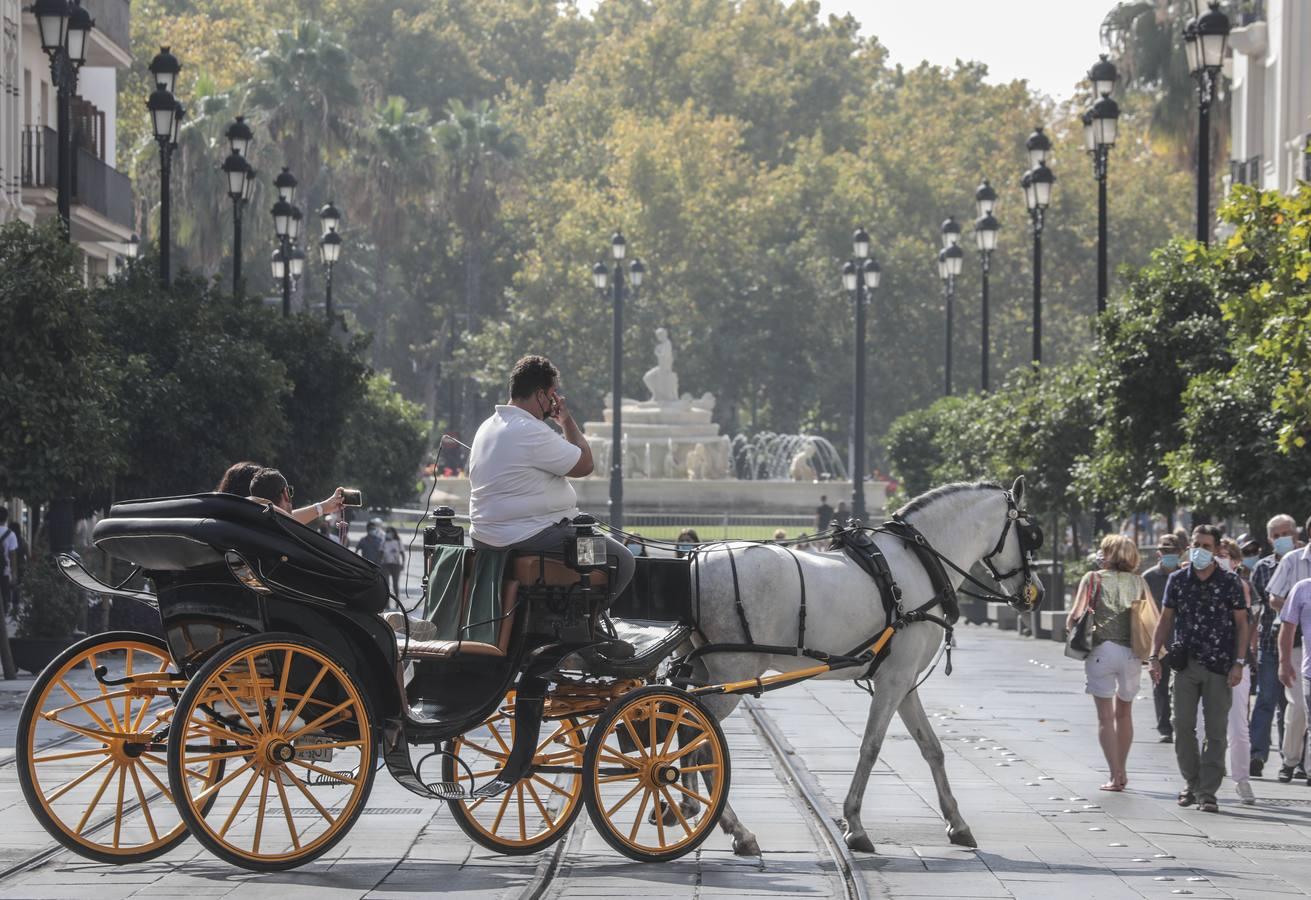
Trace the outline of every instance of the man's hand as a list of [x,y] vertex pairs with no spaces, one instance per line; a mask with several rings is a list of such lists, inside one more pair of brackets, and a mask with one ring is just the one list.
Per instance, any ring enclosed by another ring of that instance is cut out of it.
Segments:
[[1160,682],[1162,675],[1161,664],[1159,660],[1154,658],[1148,660],[1148,669],[1154,685]]
[[324,515],[333,514],[338,512],[343,508],[344,488],[338,485],[332,496],[322,502],[322,506]]
[[566,398],[561,394],[557,393],[552,395],[553,402],[553,409],[549,416],[562,426],[565,421],[572,418],[571,414],[568,409]]
[[1281,683],[1290,690],[1296,689],[1296,675],[1291,663],[1281,661],[1279,672],[1279,678]]
[[1240,662],[1235,662],[1229,671],[1227,679],[1227,683],[1230,688],[1234,688],[1241,683],[1244,665]]

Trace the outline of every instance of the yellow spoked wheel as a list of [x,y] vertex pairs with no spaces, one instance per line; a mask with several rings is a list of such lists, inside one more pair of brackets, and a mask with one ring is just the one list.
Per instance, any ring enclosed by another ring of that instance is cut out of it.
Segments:
[[[315,859],[343,838],[363,809],[375,776],[377,747],[368,699],[352,674],[332,659],[318,643],[289,633],[246,637],[223,649],[200,668],[179,699],[168,750],[169,778],[181,816],[198,840],[214,854],[238,866],[257,871],[289,869]],[[221,779],[205,785],[194,774],[213,760],[226,760],[229,769]]]
[[[572,718],[544,722],[533,763],[535,767],[568,767],[573,772],[537,771],[497,798],[447,801],[456,822],[467,835],[483,847],[507,855],[531,854],[552,844],[564,834],[582,809],[582,771],[586,724]],[[515,730],[513,712],[497,712],[476,728],[449,742],[442,760],[442,781],[457,783],[469,794],[475,786],[487,783],[499,772],[513,745]]]
[[[174,709],[174,693],[181,685],[170,680],[171,659],[165,642],[148,634],[113,632],[90,637],[65,650],[39,675],[22,708],[15,744],[19,782],[30,808],[46,831],[67,848],[96,861],[115,863],[141,862],[161,855],[186,838],[187,828],[174,807],[162,741]],[[224,769],[221,759],[194,768],[197,783],[212,784]]]
[[607,844],[634,860],[649,862],[674,860],[701,845],[718,821],[727,798],[731,773],[726,741],[717,722],[694,697],[679,689],[654,685],[629,693],[613,702],[592,729],[585,752],[585,795],[590,817]]

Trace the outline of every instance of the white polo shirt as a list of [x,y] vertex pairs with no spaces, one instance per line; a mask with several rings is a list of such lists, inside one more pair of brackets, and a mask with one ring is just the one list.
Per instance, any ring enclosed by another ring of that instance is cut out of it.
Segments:
[[1280,559],[1276,570],[1265,587],[1269,596],[1287,599],[1294,585],[1303,580],[1311,577],[1311,546],[1295,549],[1286,554]]
[[517,407],[497,404],[494,414],[484,421],[476,433],[469,456],[471,538],[496,547],[506,547],[526,539],[563,519],[578,516],[576,492],[565,476],[577,464],[582,452],[543,421]]

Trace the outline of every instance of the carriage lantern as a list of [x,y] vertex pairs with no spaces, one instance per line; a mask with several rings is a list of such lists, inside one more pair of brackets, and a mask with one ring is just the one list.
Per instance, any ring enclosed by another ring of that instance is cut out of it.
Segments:
[[566,542],[566,562],[569,567],[579,571],[588,571],[605,567],[607,562],[606,555],[607,544],[605,538],[595,532],[595,519],[586,514],[573,518],[574,534]]

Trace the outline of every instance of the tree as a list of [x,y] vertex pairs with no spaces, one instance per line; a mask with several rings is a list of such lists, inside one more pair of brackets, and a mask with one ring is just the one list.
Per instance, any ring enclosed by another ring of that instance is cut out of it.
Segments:
[[123,374],[113,363],[104,331],[106,322],[90,304],[81,283],[76,246],[63,240],[54,221],[35,229],[17,221],[0,227],[0,360],[0,428],[8,437],[0,454],[0,496],[21,496],[34,505],[107,486],[125,464],[123,409],[117,398]]
[[389,376],[380,372],[367,380],[364,396],[347,421],[345,432],[347,437],[339,463],[342,483],[357,487],[363,491],[365,502],[372,507],[390,508],[415,500],[419,468],[427,444],[429,427],[421,407],[402,398]]

